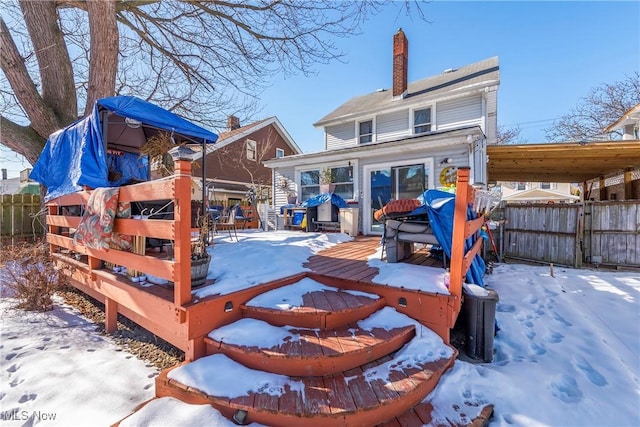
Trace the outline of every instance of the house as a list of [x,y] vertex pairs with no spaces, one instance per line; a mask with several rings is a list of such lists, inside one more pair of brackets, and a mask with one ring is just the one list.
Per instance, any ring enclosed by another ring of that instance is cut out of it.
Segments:
[[605,128],[605,133],[618,132],[622,131],[622,140],[640,140],[640,103],[634,107],[630,109],[617,120]]
[[519,182],[514,184],[514,188],[510,188],[509,183],[504,183],[501,185],[502,201],[510,203],[558,203],[575,202],[580,200],[579,189],[574,185],[569,183],[523,182]]
[[[627,168],[623,173],[604,177],[591,183],[590,199],[597,200],[617,200],[640,199],[640,168],[637,167],[633,168]],[[604,129],[605,133],[617,132],[621,132],[623,141],[640,141],[640,103],[626,112],[617,120]]]
[[[275,116],[242,126],[238,117],[232,115],[227,118],[227,128],[225,132],[219,133],[219,138],[216,144],[207,148],[205,167],[209,200],[220,202],[230,205],[237,203],[246,198],[247,191],[253,187],[258,197],[268,201],[271,196],[272,175],[271,170],[263,165],[264,160],[272,158],[278,158],[300,154],[300,149],[279,120]],[[200,175],[197,169],[201,167],[201,152],[194,161],[195,175]]]
[[[320,193],[320,173],[328,167],[335,185],[335,192],[351,206],[359,208],[362,234],[382,234],[382,224],[375,221],[372,213],[391,200],[417,197],[429,188],[446,187],[454,183],[457,167],[471,167],[471,181],[475,183],[486,182],[486,145],[496,140],[497,115],[497,91],[499,84],[499,68],[497,56],[414,82],[407,82],[409,53],[408,41],[401,28],[393,37],[393,80],[391,89],[383,89],[348,100],[313,125],[324,130],[325,148],[322,152],[282,157],[264,162],[274,170],[274,182],[293,182],[299,200],[304,201]],[[274,185],[274,208],[287,204],[285,192]]]
[[40,195],[40,187],[38,183],[30,180],[29,175],[32,169],[28,169],[25,169],[20,172],[20,176],[15,178],[6,178],[6,169],[3,169],[2,179],[0,183],[0,194],[33,194]]
[[580,200],[580,190],[578,186],[570,183],[530,182],[503,182],[499,183],[502,196],[502,200],[511,203],[545,203],[574,202]]

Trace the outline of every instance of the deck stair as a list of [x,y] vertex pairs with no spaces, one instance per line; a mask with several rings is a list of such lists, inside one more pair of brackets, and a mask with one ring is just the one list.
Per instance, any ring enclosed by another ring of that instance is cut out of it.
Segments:
[[[456,350],[446,344],[433,332],[416,321],[386,305],[384,299],[374,294],[333,288],[305,277],[299,282],[266,292],[246,302],[241,308],[243,317],[235,322],[215,329],[206,337],[207,356],[164,372],[156,379],[156,396],[161,397],[171,396],[192,404],[210,404],[229,418],[245,410],[247,423],[254,422],[270,426],[315,426],[319,425],[372,426],[380,424],[414,426],[422,425],[428,416],[423,400],[436,386],[440,378],[453,364],[457,355]],[[250,384],[243,388],[239,383]]]

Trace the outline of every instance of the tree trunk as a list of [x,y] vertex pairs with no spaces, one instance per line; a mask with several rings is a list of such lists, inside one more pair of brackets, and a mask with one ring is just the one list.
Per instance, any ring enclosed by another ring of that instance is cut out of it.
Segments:
[[87,2],[87,9],[89,21],[91,42],[90,49],[89,81],[88,85],[87,102],[85,108],[85,115],[90,114],[97,99],[114,95],[118,60],[119,36],[116,17],[116,0],[92,0]]
[[[64,126],[76,120],[78,115],[77,98],[71,61],[65,40],[59,25],[55,2],[49,1],[40,1],[22,0],[20,4],[38,64],[42,89],[42,97],[44,101],[57,117],[58,126]],[[31,121],[35,123],[34,119],[28,111],[27,113]],[[52,131],[46,134],[40,134],[46,139]]]

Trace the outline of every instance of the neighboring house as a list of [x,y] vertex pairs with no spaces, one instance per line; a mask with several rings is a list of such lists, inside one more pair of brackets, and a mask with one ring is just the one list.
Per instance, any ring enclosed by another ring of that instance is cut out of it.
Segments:
[[0,194],[33,194],[40,195],[40,187],[37,182],[29,180],[29,175],[32,169],[26,169],[20,172],[20,177],[4,179],[4,174],[0,184]]
[[511,203],[543,203],[574,202],[580,200],[578,187],[572,184],[568,183],[524,182],[518,182],[516,183],[501,183],[502,200]]
[[[636,167],[625,170],[622,174],[616,174],[608,176],[589,182],[589,190],[586,198],[592,200],[617,200],[640,199],[640,168]],[[605,133],[618,132],[622,133],[622,140],[627,141],[636,141],[640,140],[640,103],[634,107],[630,109],[617,120],[604,129]]]
[[[275,182],[294,182],[299,200],[304,201],[320,192],[320,178],[325,168],[330,168],[336,188],[335,192],[354,207],[359,207],[363,234],[382,234],[382,225],[373,219],[373,212],[392,199],[417,197],[426,189],[446,186],[454,182],[456,167],[471,167],[472,182],[486,183],[486,144],[495,142],[497,122],[497,91],[499,84],[498,58],[494,57],[456,69],[449,69],[440,74],[410,83],[407,82],[408,62],[408,40],[400,29],[393,37],[393,83],[391,89],[381,89],[369,94],[350,99],[313,125],[324,130],[325,148],[323,152],[292,156],[266,161],[266,165],[274,169]],[[274,207],[286,205],[286,193],[275,185]]]
[[[259,198],[265,201],[270,199],[270,192],[272,185],[272,173],[270,169],[264,166],[263,161],[270,159],[299,154],[302,152],[276,116],[264,119],[242,127],[238,118],[230,115],[227,120],[227,130],[219,134],[219,138],[216,143],[208,146],[205,165],[205,173],[207,178],[208,196],[211,201],[222,201],[230,205],[245,199],[249,189],[253,187]],[[194,162],[194,176],[201,176],[201,155]]]

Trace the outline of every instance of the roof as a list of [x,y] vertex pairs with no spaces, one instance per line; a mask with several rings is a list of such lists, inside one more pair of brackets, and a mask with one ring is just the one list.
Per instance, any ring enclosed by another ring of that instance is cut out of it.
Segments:
[[630,109],[626,112],[616,121],[605,128],[605,132],[611,132],[615,130],[623,128],[626,125],[634,124],[640,122],[640,103],[634,107]]
[[562,200],[570,201],[579,200],[580,197],[548,189],[535,188],[527,190],[519,191],[513,193],[508,196],[502,198],[503,201],[564,201]]
[[[293,151],[298,154],[302,153],[302,151],[298,146],[290,135],[276,116],[272,116],[241,127],[230,131],[219,133],[217,143],[212,147],[207,147],[207,152],[209,153],[222,148],[259,130],[270,125],[273,125]],[[199,158],[201,153],[198,154],[195,159]]]
[[[408,94],[401,100],[406,103],[415,103],[438,99],[451,94],[461,94],[465,91],[478,90],[482,88],[499,84],[499,72],[498,57],[493,57],[484,60],[417,81],[408,84]],[[390,89],[384,89],[365,95],[352,98],[314,124],[317,128],[332,122],[351,119],[364,114],[377,112],[397,107],[399,98],[394,98]]]
[[405,153],[412,152],[424,152],[430,150],[458,145],[469,144],[483,133],[478,125],[470,126],[405,137],[395,140],[380,142],[374,142],[325,151],[287,156],[271,159],[264,161],[264,165],[269,168],[294,167],[304,165],[313,165],[341,160],[345,160],[356,157],[360,159],[371,158],[379,158],[389,155],[393,155],[401,151]]
[[555,182],[579,183],[606,176],[628,169],[640,168],[640,140],[631,141],[608,141],[581,143],[575,142],[540,144],[500,145],[487,145],[488,165],[488,182],[507,181]]

